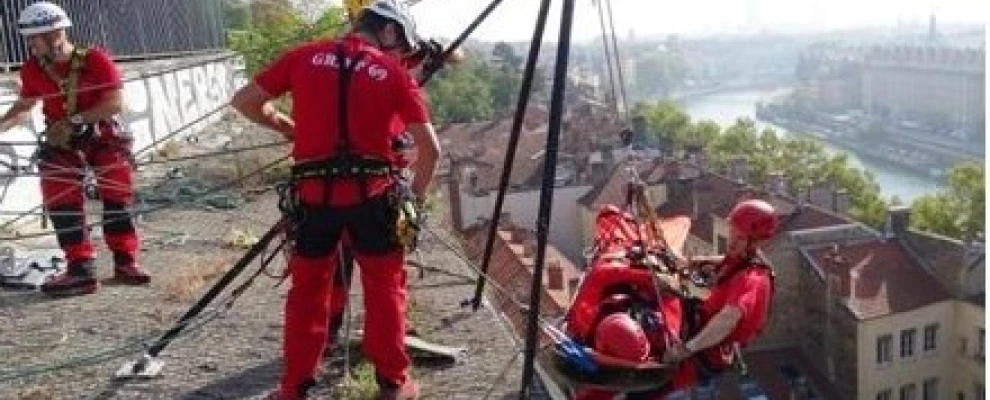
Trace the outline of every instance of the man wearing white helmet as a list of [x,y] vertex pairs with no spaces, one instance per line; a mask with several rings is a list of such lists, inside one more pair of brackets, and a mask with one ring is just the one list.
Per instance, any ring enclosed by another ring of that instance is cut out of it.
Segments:
[[[327,324],[332,302],[330,296],[337,255],[342,244],[351,248],[360,267],[365,303],[364,353],[374,365],[380,388],[378,399],[417,399],[419,389],[409,375],[410,361],[404,343],[406,324],[406,279],[404,252],[397,234],[399,180],[394,176],[401,164],[392,143],[404,130],[411,134],[418,152],[409,189],[417,199],[425,198],[436,169],[440,148],[421,91],[401,62],[404,55],[415,52],[418,41],[414,23],[405,6],[394,0],[381,0],[368,7],[355,22],[353,31],[339,39],[314,41],[285,52],[234,96],[232,105],[251,120],[277,131],[293,142],[292,155],[295,161],[288,199],[297,200],[284,203],[295,243],[289,265],[292,284],[285,305],[284,370],[275,399],[303,399],[315,380],[328,334]],[[292,100],[291,117],[280,113],[270,102],[288,93]]]
[[73,295],[94,293],[99,286],[95,276],[95,251],[88,237],[84,212],[83,169],[90,166],[97,175],[99,196],[103,203],[103,231],[106,243],[113,253],[115,279],[123,283],[139,285],[147,284],[151,278],[138,268],[136,256],[139,242],[130,211],[133,203],[132,172],[130,161],[130,141],[114,118],[122,109],[122,75],[104,49],[76,46],[69,40],[66,29],[73,25],[63,8],[43,0],[23,9],[18,21],[20,34],[25,37],[32,55],[20,69],[21,88],[18,99],[0,119],[0,133],[26,121],[32,109],[40,102],[47,126],[40,144],[40,158],[41,186],[44,206],[51,216],[57,239],[65,253],[68,264],[66,273],[43,285],[42,291],[54,295]]

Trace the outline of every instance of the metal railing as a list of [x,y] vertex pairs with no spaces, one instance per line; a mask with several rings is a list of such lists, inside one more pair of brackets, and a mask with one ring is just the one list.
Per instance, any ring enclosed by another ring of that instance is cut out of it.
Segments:
[[[224,48],[226,38],[220,0],[56,0],[69,13],[74,25],[69,31],[74,42],[105,47],[116,57],[133,57],[149,54],[164,54]],[[0,64],[14,64],[24,62],[29,56],[25,41],[17,31],[17,18],[22,9],[37,0],[1,0],[0,5]]]

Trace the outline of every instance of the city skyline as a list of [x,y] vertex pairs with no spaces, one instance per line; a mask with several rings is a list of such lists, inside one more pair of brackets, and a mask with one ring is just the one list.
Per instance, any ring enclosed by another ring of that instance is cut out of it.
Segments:
[[[757,0],[739,1],[717,0],[698,0],[666,8],[662,2],[639,1],[612,1],[616,32],[621,37],[627,37],[632,32],[642,38],[676,34],[688,36],[698,36],[768,32],[799,33],[863,27],[894,27],[900,24],[927,26],[930,16],[935,15],[939,25],[984,23],[988,6],[977,2],[962,0],[859,1],[851,0]],[[411,9],[422,31],[435,36],[455,37],[489,4],[490,0],[461,0],[455,1],[421,0]],[[526,41],[531,37],[538,3],[534,1],[524,2],[504,1],[486,22],[482,24],[472,37],[479,40],[496,41]],[[597,10],[591,0],[578,1],[575,11],[573,41],[592,40],[601,34]],[[554,2],[545,37],[545,41],[556,41],[561,1]]]

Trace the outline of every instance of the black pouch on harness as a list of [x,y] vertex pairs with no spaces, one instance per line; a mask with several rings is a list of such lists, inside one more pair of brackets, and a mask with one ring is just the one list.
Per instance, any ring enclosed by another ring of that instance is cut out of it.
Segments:
[[[693,355],[691,359],[697,368],[698,376],[701,381],[708,381],[724,373],[730,369],[732,365],[731,361],[735,354],[726,354],[720,345]],[[681,340],[686,341],[698,334],[704,326],[702,319],[701,307],[703,302],[700,298],[694,297],[682,297],[681,302],[684,319],[681,334]],[[725,359],[727,355],[729,358],[727,363]]]

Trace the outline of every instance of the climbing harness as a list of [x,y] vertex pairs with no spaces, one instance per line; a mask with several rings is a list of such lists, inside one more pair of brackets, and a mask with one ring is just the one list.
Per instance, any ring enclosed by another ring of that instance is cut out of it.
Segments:
[[[76,115],[78,108],[79,82],[86,58],[90,50],[82,46],[78,46],[73,49],[70,57],[68,74],[64,77],[59,76],[55,69],[53,60],[49,57],[37,57],[39,65],[47,76],[58,86],[61,95],[65,97],[64,108],[68,116]],[[41,142],[39,137],[39,149],[43,146],[50,146],[62,149],[69,149],[78,146],[79,142],[95,133],[95,124],[85,124],[77,126],[70,125],[66,127],[66,121],[48,121],[48,128],[43,134],[45,141]]]

